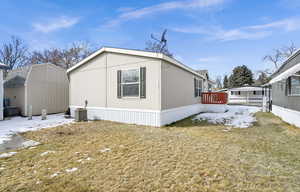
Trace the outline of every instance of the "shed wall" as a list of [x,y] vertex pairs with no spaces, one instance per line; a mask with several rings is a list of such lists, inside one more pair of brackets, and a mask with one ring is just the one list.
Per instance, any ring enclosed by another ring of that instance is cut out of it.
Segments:
[[23,85],[22,87],[14,88],[5,88],[4,98],[8,98],[10,101],[10,106],[14,106],[19,108],[22,116],[26,115],[25,114],[25,89]]
[[33,65],[27,79],[25,84],[27,97],[26,104],[26,110],[31,104],[33,109],[32,114],[35,115],[40,115],[42,110],[43,109],[47,109],[48,114],[56,113],[60,113],[66,111],[68,107],[68,91],[69,87],[66,72],[65,70],[59,67],[55,66],[51,64],[42,64],[40,65]]

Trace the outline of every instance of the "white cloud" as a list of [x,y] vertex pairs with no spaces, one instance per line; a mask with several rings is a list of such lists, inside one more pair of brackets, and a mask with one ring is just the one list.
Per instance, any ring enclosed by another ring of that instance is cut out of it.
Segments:
[[128,11],[121,9],[123,12],[122,14],[118,15],[116,19],[111,20],[107,23],[104,25],[107,27],[111,27],[119,24],[125,21],[142,18],[143,17],[154,14],[168,11],[177,10],[198,9],[210,8],[211,7],[221,5],[228,0],[186,0],[184,1],[172,1],[164,3],[157,4],[152,6],[142,8],[133,10],[129,9]]
[[252,31],[252,32],[240,29],[234,29],[226,30],[220,27],[214,26],[210,27],[205,27],[207,28],[198,27],[200,28],[195,27],[191,27],[175,28],[171,29],[177,32],[195,34],[204,35],[209,38],[207,39],[214,40],[227,41],[231,41],[245,39],[247,40],[260,39],[270,35],[270,32],[266,31]]
[[234,29],[230,30],[225,30],[219,31],[214,34],[214,38],[218,40],[225,41],[243,40],[250,40],[261,39],[270,35],[271,35],[271,32],[267,31],[257,31],[253,32],[245,31],[238,29]]
[[54,18],[49,20],[48,22],[42,23],[35,23],[33,24],[33,28],[37,31],[45,33],[47,33],[55,31],[66,28],[70,28],[71,27],[79,22],[79,18],[75,17],[67,17],[63,16],[63,17]]
[[198,34],[207,36],[209,39],[225,41],[243,40],[241,39],[248,40],[261,39],[271,35],[276,31],[280,31],[279,30],[288,32],[300,30],[300,18],[290,18],[259,25],[243,26],[245,27],[230,29],[226,30],[219,26],[215,26],[197,27],[181,27],[173,28],[173,30],[178,32],[185,33]]
[[260,25],[256,25],[247,27],[245,28],[257,30],[262,29],[280,28],[285,30],[288,31],[292,31],[299,30],[300,28],[300,19],[298,18],[290,18],[282,20],[281,20],[265,24]]

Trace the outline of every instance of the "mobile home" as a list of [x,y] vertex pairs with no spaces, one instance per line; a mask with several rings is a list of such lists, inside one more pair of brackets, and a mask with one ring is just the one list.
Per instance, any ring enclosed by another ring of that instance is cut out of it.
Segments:
[[270,100],[271,107],[270,105],[271,112],[280,117],[285,121],[296,126],[300,127],[300,50],[298,50],[284,62],[280,68],[271,76],[271,81],[265,86],[271,88],[270,95]]
[[261,106],[262,104],[263,99],[264,91],[262,87],[256,87],[247,86],[243,87],[239,87],[227,89],[226,91],[228,94],[229,102],[227,103],[232,104],[239,104],[252,105]]
[[162,126],[179,120],[200,112],[203,108],[200,102],[201,93],[203,90],[205,77],[201,74],[176,60],[160,53],[135,50],[103,47],[67,71],[70,83],[70,92],[69,96],[71,115],[74,116],[75,109],[84,107],[87,103],[88,119],[100,119],[128,123],[155,126]]

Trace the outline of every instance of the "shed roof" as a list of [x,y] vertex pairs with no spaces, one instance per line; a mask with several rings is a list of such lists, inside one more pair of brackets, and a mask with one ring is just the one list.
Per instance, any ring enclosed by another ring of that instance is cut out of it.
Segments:
[[146,57],[155,58],[167,61],[174,65],[175,65],[195,75],[203,78],[206,79],[205,76],[204,76],[191,68],[185,65],[173,58],[167,56],[161,53],[155,52],[146,51],[129,49],[119,48],[106,47],[102,47],[102,48],[95,52],[78,63],[74,66],[67,70],[67,73],[69,73],[76,69],[95,57],[103,53],[104,52],[118,53],[123,54],[138,56]]
[[7,88],[13,88],[23,86],[25,85],[28,75],[28,74],[31,70],[32,67],[41,66],[51,66],[66,71],[63,68],[53,64],[49,63],[44,63],[42,64],[36,64],[22,67],[8,71],[8,73],[4,81],[4,87]]
[[8,68],[8,66],[0,62],[0,69],[4,69]]
[[227,90],[229,91],[261,91],[262,89],[262,87],[256,87],[248,86],[246,87],[241,87],[231,88]]
[[9,88],[23,86],[25,83],[28,72],[29,74],[30,68],[32,66],[25,66],[27,67],[23,67],[15,69],[14,69],[8,72],[4,82],[4,86],[5,88]]

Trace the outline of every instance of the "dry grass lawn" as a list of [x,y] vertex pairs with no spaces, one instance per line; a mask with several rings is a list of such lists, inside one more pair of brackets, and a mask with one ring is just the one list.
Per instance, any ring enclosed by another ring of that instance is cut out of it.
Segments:
[[[45,191],[85,192],[94,191],[168,191],[172,192],[195,191],[253,191],[257,192],[292,191],[300,191],[300,130],[286,124],[271,114],[257,113],[258,121],[253,128],[243,129],[233,129],[229,132],[224,131],[224,126],[209,125],[205,122],[193,123],[190,118],[167,127],[161,128],[155,128],[133,125],[120,124],[112,122],[100,121],[73,124],[23,134],[27,138],[44,143],[33,149],[20,150],[15,156],[5,159],[0,159],[0,167],[5,168],[0,171],[0,191],[20,191],[24,192]],[[73,172],[65,172],[71,168],[79,168]],[[41,156],[44,151],[54,151],[45,155]]]

